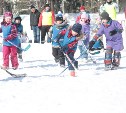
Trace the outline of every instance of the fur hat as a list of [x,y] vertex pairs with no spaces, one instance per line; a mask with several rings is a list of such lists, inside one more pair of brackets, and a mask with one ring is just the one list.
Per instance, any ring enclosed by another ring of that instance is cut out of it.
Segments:
[[80,10],[85,10],[85,8],[86,7],[82,6],[81,5]]
[[101,12],[100,18],[101,16],[101,20],[106,19],[106,20],[110,20],[109,14],[107,12],[103,12],[102,14]]
[[63,16],[61,14],[57,14],[56,17],[56,21],[63,21]]
[[82,25],[78,23],[77,23],[72,26],[72,30],[78,33],[79,34],[82,28]]
[[9,17],[13,18],[13,14],[10,12],[4,12],[4,19],[5,17]]

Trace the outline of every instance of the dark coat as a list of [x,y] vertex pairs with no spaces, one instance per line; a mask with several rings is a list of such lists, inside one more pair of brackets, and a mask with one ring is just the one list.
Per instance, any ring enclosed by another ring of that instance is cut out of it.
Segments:
[[30,16],[30,26],[38,26],[39,19],[40,13],[37,9],[36,9],[35,13],[32,13],[31,11]]

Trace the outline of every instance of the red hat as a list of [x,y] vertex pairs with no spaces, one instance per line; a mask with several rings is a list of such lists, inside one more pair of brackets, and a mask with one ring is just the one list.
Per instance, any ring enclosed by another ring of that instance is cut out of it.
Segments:
[[86,7],[82,6],[81,5],[80,10],[85,10],[85,8]]

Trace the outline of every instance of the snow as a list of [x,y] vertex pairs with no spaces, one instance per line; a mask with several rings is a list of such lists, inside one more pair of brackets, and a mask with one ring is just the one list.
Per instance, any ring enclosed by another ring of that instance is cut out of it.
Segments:
[[[67,70],[60,75],[59,74],[65,69],[59,67],[59,65],[55,63],[52,55],[52,51],[51,44],[45,43],[44,45],[40,44],[35,44],[31,43],[31,48],[27,51],[23,52],[23,62],[18,62],[20,63],[18,72],[10,70],[14,73],[27,73],[27,77],[21,78],[14,78],[12,77],[2,70],[0,70],[0,112],[3,113],[34,113],[126,113],[126,73],[126,48],[121,52],[122,54],[120,69],[111,71],[104,71],[103,67],[104,67],[103,61],[104,57],[104,51],[97,55],[91,55],[94,61],[95,59],[98,64],[93,64],[92,62],[86,63],[82,62],[78,58],[79,64],[79,69],[77,72],[77,77],[73,77],[69,76],[69,71]],[[30,31],[30,28],[28,24],[28,20],[28,16],[24,17],[25,25],[23,26],[27,27],[27,30]],[[23,43],[21,48],[25,48],[29,43]],[[125,32],[123,32],[124,40],[124,46],[126,45]],[[2,65],[2,52],[0,52],[0,62]],[[76,59],[79,55],[79,49],[75,55]],[[28,32],[31,36],[33,34]],[[25,21],[25,17],[26,19],[27,21]]]

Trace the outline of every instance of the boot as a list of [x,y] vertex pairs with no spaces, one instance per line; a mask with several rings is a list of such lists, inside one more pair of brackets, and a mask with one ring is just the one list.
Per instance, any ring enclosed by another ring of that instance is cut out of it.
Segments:
[[105,71],[107,71],[111,70],[111,63],[110,65],[106,64],[105,65]]
[[70,72],[70,76],[76,77],[75,76],[75,71],[73,70],[71,71]]

